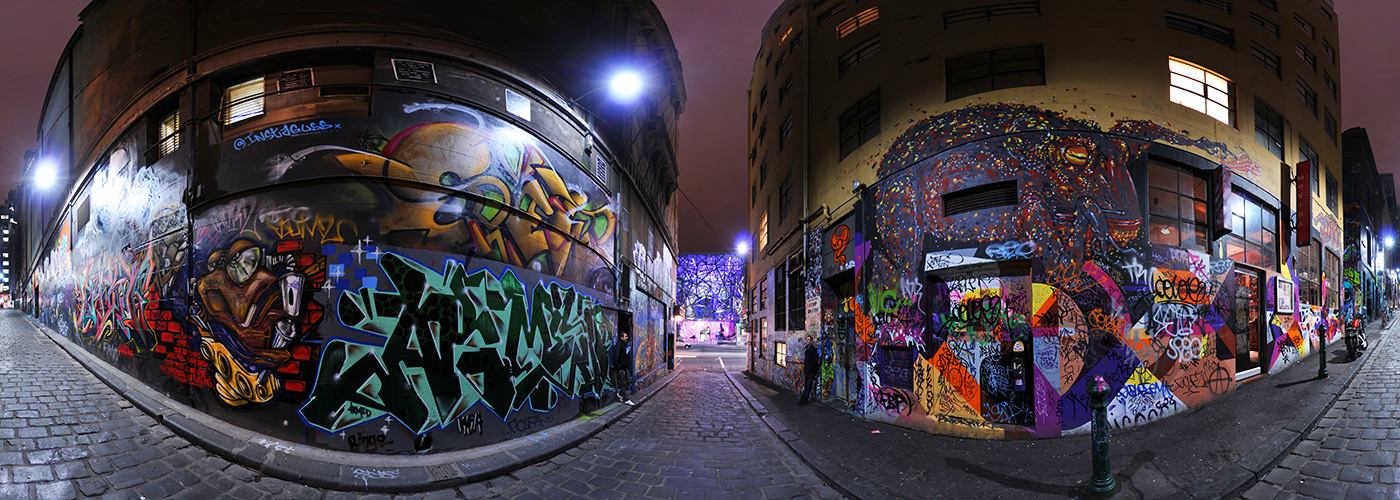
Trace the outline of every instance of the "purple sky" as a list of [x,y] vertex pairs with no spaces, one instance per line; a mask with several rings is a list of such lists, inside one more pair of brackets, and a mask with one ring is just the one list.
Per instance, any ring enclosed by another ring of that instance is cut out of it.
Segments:
[[[781,0],[654,0],[667,20],[683,65],[688,96],[686,112],[681,116],[680,163],[682,197],[680,215],[681,253],[731,251],[737,234],[746,230],[747,193],[746,160],[746,92],[761,28]],[[1367,127],[1381,171],[1400,173],[1400,144],[1394,140],[1400,133],[1400,92],[1393,88],[1400,79],[1400,65],[1393,59],[1400,44],[1400,0],[1335,0],[1340,26],[1342,128]],[[8,190],[19,184],[24,150],[34,147],[39,109],[59,54],[78,23],[77,16],[87,0],[43,0],[8,7],[0,31],[0,73],[7,76],[0,85],[0,109],[6,110],[0,125],[0,189]],[[693,202],[704,215],[704,220],[685,198]]]

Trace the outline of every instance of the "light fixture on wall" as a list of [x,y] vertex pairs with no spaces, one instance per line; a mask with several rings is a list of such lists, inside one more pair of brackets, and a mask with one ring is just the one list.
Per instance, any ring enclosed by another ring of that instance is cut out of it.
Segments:
[[35,168],[34,177],[35,186],[41,189],[46,190],[50,188],[56,183],[58,175],[58,168],[57,161],[51,157],[45,157],[40,159]]

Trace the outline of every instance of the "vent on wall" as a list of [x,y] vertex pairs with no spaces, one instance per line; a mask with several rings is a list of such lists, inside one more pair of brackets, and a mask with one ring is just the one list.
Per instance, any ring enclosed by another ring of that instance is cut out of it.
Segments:
[[942,197],[944,217],[949,217],[965,213],[991,208],[1018,205],[1018,184],[1016,180],[1010,180],[980,185],[946,194]]

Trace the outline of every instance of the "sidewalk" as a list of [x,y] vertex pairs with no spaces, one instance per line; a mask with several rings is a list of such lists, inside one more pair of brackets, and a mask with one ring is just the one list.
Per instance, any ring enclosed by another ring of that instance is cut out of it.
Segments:
[[[729,376],[764,421],[823,477],[850,497],[864,499],[903,498],[1088,498],[1087,485],[1092,473],[1089,435],[1038,440],[1004,441],[975,440],[930,434],[861,419],[822,404],[797,407],[795,393],[778,389],[740,372]],[[1394,327],[1382,331],[1378,322],[1367,327],[1372,349],[1357,360],[1348,361],[1343,341],[1337,340],[1327,347],[1329,379],[1316,379],[1318,359],[1312,356],[1276,374],[1244,384],[1232,394],[1194,410],[1139,427],[1112,433],[1111,467],[1120,488],[1114,499],[1203,498],[1233,498],[1255,483],[1309,431],[1376,351],[1389,348],[1385,340]]]
[[[467,450],[418,455],[370,455],[327,450],[284,441],[222,422],[170,399],[124,373],[114,370],[87,351],[28,316],[21,316],[17,311],[6,314],[21,317],[119,395],[179,436],[222,458],[266,475],[311,487],[345,491],[401,493],[444,489],[504,476],[531,465],[546,461],[571,450],[635,411],[637,407],[612,403],[585,416],[520,438]],[[654,397],[677,377],[678,370],[631,396],[639,405]]]

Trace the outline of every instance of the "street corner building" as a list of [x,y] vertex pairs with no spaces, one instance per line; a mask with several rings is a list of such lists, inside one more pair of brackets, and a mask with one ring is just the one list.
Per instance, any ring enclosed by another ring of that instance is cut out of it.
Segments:
[[[1108,420],[1115,429],[1157,421],[1227,396],[1244,380],[1274,373],[1315,353],[1320,328],[1334,342],[1348,313],[1341,286],[1343,250],[1336,15],[1329,0],[1035,1],[789,1],[778,7],[763,30],[748,95],[750,223],[756,241],[747,276],[753,374],[797,390],[806,364],[819,363],[819,396],[860,417],[937,433],[999,439],[1051,437],[1089,432],[1088,382],[1101,375],[1109,383]],[[809,334],[818,345],[819,360],[803,356]]]
[[[43,324],[163,394],[229,423],[293,443],[351,452],[386,454],[469,449],[577,420],[583,410],[612,396],[608,352],[619,332],[631,332],[638,387],[651,384],[667,373],[675,281],[677,118],[686,100],[676,50],[657,8],[649,0],[475,2],[420,0],[400,3],[292,0],[258,4],[164,0],[104,0],[89,4],[53,75],[30,168],[57,164],[59,182],[48,190],[26,184],[22,202],[25,268],[18,302]],[[641,74],[647,89],[630,103],[613,102],[602,91],[609,74],[624,67]]]

